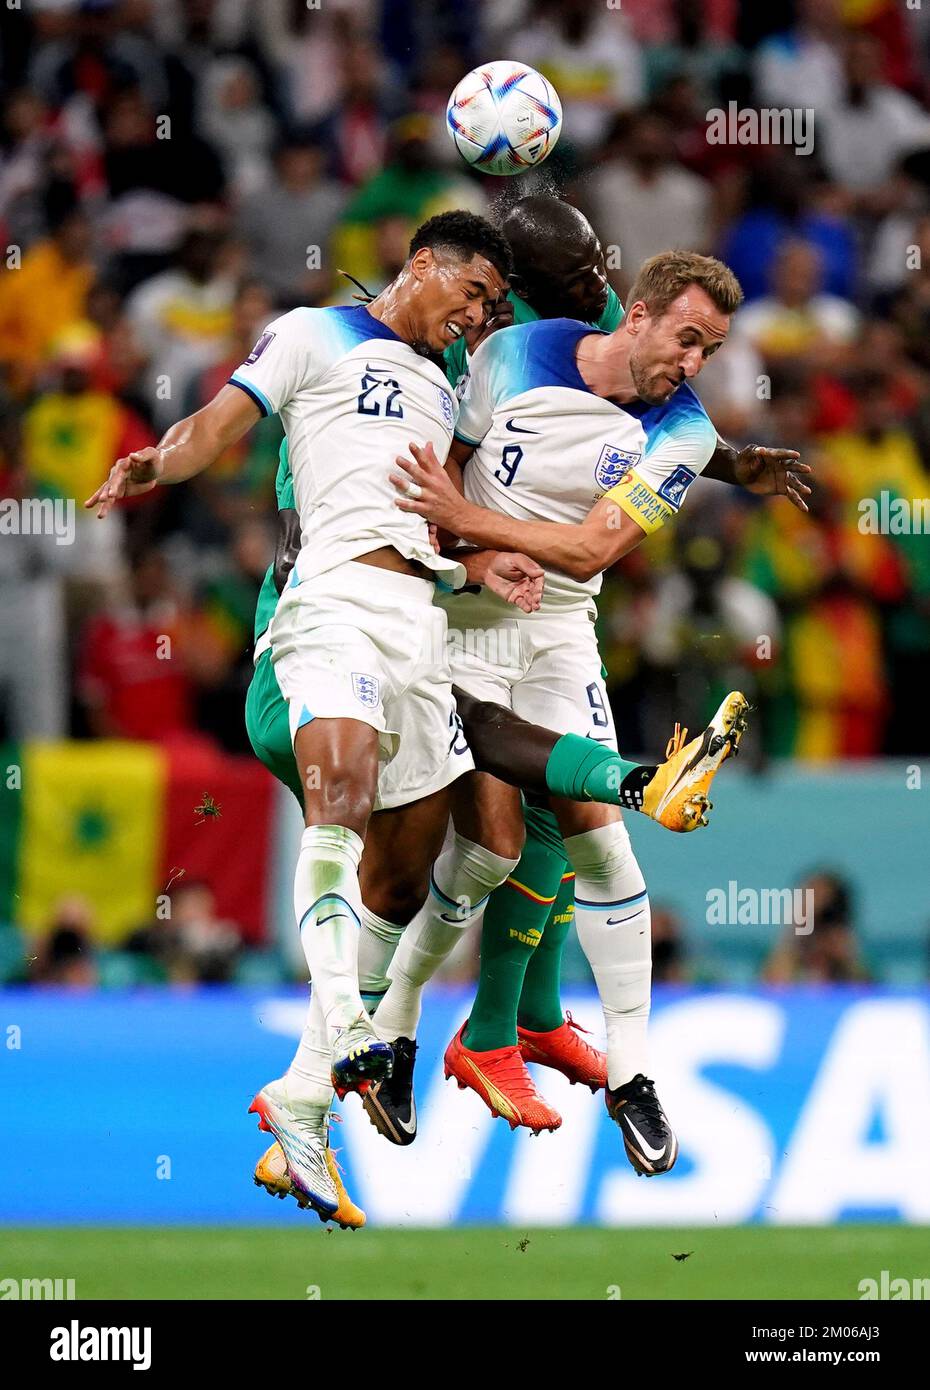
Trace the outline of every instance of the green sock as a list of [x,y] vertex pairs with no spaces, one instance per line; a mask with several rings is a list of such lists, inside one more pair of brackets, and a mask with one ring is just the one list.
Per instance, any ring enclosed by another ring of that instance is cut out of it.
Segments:
[[546,780],[549,790],[555,795],[577,800],[589,800],[638,809],[642,789],[655,772],[655,766],[644,767],[626,760],[612,750],[593,740],[572,733],[561,736],[551,751],[546,768]]
[[518,1025],[535,1032],[549,1032],[561,1026],[564,1020],[560,990],[563,947],[574,918],[574,874],[566,869],[541,940],[531,957],[526,971],[518,1008]]
[[492,893],[486,907],[482,929],[480,974],[477,994],[463,1036],[464,1045],[476,1051],[488,1051],[516,1043],[517,1011],[527,967],[546,927],[547,918],[556,899],[565,865],[564,852],[560,853],[548,844],[528,835],[521,860],[507,881]]

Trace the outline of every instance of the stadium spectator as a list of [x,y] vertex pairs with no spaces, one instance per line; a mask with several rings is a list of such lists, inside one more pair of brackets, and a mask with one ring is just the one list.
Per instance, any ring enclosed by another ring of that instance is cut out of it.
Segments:
[[130,582],[126,591],[113,600],[107,610],[91,619],[81,637],[77,684],[78,697],[92,736],[104,738],[129,738],[153,741],[193,732],[193,685],[190,668],[197,657],[208,664],[210,655],[185,638],[189,610],[178,594],[163,555],[153,549],[134,558]]
[[231,245],[219,231],[195,230],[189,231],[177,254],[175,265],[138,286],[127,302],[127,314],[149,359],[144,390],[148,406],[159,429],[164,429],[176,418],[178,406],[194,374],[220,359],[232,325],[232,307],[235,290],[235,269],[227,255]]
[[164,109],[167,91],[162,51],[144,26],[140,25],[131,5],[120,5],[114,0],[98,0],[90,5],[76,0],[54,0],[54,4],[42,6],[37,25],[48,30],[48,41],[36,47],[30,66],[30,83],[51,105],[62,105],[79,96],[99,107],[105,106],[129,85],[139,84],[156,109]]
[[[377,15],[377,7],[360,6],[353,0],[335,0],[315,11],[293,0],[271,0],[263,12],[260,38],[264,39],[271,59],[280,74],[288,118],[297,124],[319,121],[339,107],[346,98],[352,75],[352,63],[345,61],[354,41],[366,38]],[[369,73],[365,77],[372,91],[378,94],[388,79],[376,51],[369,49]]]
[[46,229],[42,203],[52,132],[49,112],[36,93],[26,88],[9,92],[4,104],[0,137],[0,230],[4,235],[6,245],[15,244],[25,248],[38,239]]
[[205,583],[198,597],[195,631],[197,643],[214,653],[211,668],[200,672],[196,714],[199,727],[208,729],[219,744],[228,752],[248,754],[251,750],[243,716],[247,689],[253,673],[251,642],[256,604],[266,569],[273,557],[275,534],[271,524],[253,515],[250,519],[244,519],[232,530],[222,571]]
[[877,41],[864,31],[847,35],[844,51],[844,84],[840,99],[824,107],[816,116],[819,124],[818,149],[830,176],[860,197],[864,207],[872,206],[869,196],[879,193],[901,157],[914,150],[930,147],[930,117],[913,97],[880,81],[881,52]]
[[332,235],[347,203],[346,192],[324,174],[325,150],[318,137],[306,132],[283,136],[274,152],[272,177],[243,201],[236,222],[237,232],[248,248],[251,273],[262,277],[283,305],[324,303],[333,283],[333,266],[330,246]]
[[116,288],[110,283],[99,279],[89,291],[86,302],[86,323],[96,332],[96,343],[90,367],[92,385],[97,389],[122,394],[127,404],[133,395],[137,379],[144,366],[145,356],[132,324],[125,313],[123,300]]
[[88,904],[80,897],[65,898],[57,905],[51,924],[38,940],[35,946],[36,954],[31,963],[29,978],[32,983],[76,990],[94,989],[99,984],[99,973],[93,940],[93,918]]
[[924,254],[930,247],[927,218],[928,200],[928,160],[923,153],[904,157],[893,172],[886,185],[884,214],[876,227],[865,271],[866,285],[871,301],[879,312],[886,313],[889,299],[910,280],[913,273],[920,268]]
[[750,341],[769,367],[786,358],[804,366],[826,368],[842,366],[849,358],[858,323],[858,313],[848,301],[822,292],[822,262],[815,247],[803,241],[784,242],[773,265],[771,294],[744,307],[735,322],[734,333]]
[[802,983],[809,984],[861,983],[874,979],[874,975],[864,960],[856,933],[852,890],[846,880],[836,872],[821,870],[809,876],[799,887],[804,907],[804,920],[787,927],[780,941],[770,954],[762,969],[762,980],[772,984]]
[[[68,577],[69,584],[80,586],[79,602],[85,614],[99,606],[108,589],[119,580],[122,570],[123,517],[107,517],[100,523],[82,505],[114,457],[156,442],[146,422],[109,390],[96,387],[93,378],[101,350],[100,335],[91,323],[73,322],[49,347],[49,363],[43,375],[44,390],[36,395],[24,413],[22,425],[22,457],[29,494],[65,502],[73,519],[73,535],[70,545],[56,545],[50,537],[43,537],[46,564]],[[75,597],[72,593],[70,605],[74,617]]]
[[254,67],[244,58],[231,55],[218,58],[207,67],[200,84],[200,107],[197,122],[201,135],[218,154],[223,164],[225,183],[232,197],[239,197],[254,190],[261,184],[267,163],[267,156],[275,137],[275,119],[261,101],[258,79]]
[[560,92],[569,140],[584,155],[588,155],[601,143],[616,112],[637,106],[644,93],[643,55],[621,10],[592,7],[587,0],[544,0],[533,11],[529,25],[514,36],[522,60],[543,72]]
[[695,690],[702,691],[710,715],[728,689],[742,689],[758,705],[756,669],[778,658],[782,624],[774,601],[740,575],[728,573],[728,559],[735,551],[725,538],[727,529],[740,529],[740,518],[728,515],[730,505],[717,488],[709,489],[703,507],[695,497],[692,517],[676,538],[676,561],[656,583],[648,624],[641,636],[642,657],[664,678],[665,699],[649,701],[657,743],[661,728],[670,728],[676,720],[675,711],[693,706]]
[[[356,187],[377,176],[388,154],[388,132],[391,121],[400,115],[400,106],[389,90],[377,49],[364,39],[350,38],[336,55],[336,64],[341,73],[341,93],[335,104],[323,115],[320,123],[321,137],[330,154],[332,172],[340,181]],[[299,115],[305,119],[307,113],[300,111]]]
[[178,985],[228,983],[233,977],[241,949],[241,934],[236,924],[217,918],[214,893],[207,883],[197,880],[180,879],[167,895],[170,912],[131,934],[124,944],[125,951],[133,958],[138,979],[159,979]]
[[651,928],[653,965],[652,976],[654,983],[667,984],[678,984],[687,983],[691,977],[687,946],[684,939],[681,920],[674,910],[660,903],[653,903],[651,911]]
[[671,129],[662,117],[644,112],[625,119],[620,117],[610,129],[602,162],[584,192],[590,202],[593,221],[603,245],[619,245],[622,262],[621,271],[624,284],[629,286],[642,262],[659,251],[678,245],[704,251],[709,248],[711,228],[710,214],[711,192],[706,181],[682,167],[676,159]]
[[217,202],[224,191],[224,177],[219,158],[211,146],[189,130],[179,129],[156,119],[157,107],[146,101],[143,91],[137,87],[121,91],[105,109],[104,136],[104,174],[109,197],[117,202],[140,190],[147,190],[184,204]]
[[[733,40],[731,17],[726,15],[727,0],[722,4],[706,0],[678,0],[666,8],[665,22],[658,41],[646,44],[644,51],[647,95],[654,96],[672,80],[685,80],[693,83],[706,109],[728,75],[742,72],[745,65],[745,54]],[[645,12],[638,16],[628,5],[623,6],[641,39]],[[648,10],[661,9],[649,0]]]
[[889,306],[890,317],[902,334],[905,350],[913,363],[924,372],[930,371],[930,338],[927,333],[930,326],[930,216],[923,216],[916,227],[912,252],[908,256],[900,290],[892,299]]
[[[178,489],[178,513],[185,534],[196,546],[221,547],[229,542],[231,528],[269,506],[273,496],[273,484],[282,432],[277,416],[260,421],[254,430],[223,453],[214,466]],[[183,415],[194,413],[210,401],[244,360],[275,312],[271,297],[264,283],[249,278],[239,282],[233,304],[230,337],[219,360],[191,380],[183,407]]]
[[50,189],[46,201],[46,216],[51,234],[25,252],[18,267],[7,258],[7,272],[0,274],[0,367],[5,367],[14,390],[21,395],[30,390],[52,342],[65,329],[84,316],[87,296],[95,277],[92,250],[92,228],[89,219],[76,202],[73,189],[57,185]]
[[776,108],[813,108],[819,113],[839,103],[843,86],[842,47],[844,32],[841,0],[798,0],[795,26],[761,43],[756,52],[754,67],[755,86],[761,103]]
[[756,157],[745,194],[746,204],[723,234],[718,253],[740,279],[747,302],[769,293],[774,262],[785,240],[799,240],[818,248],[823,262],[823,292],[852,300],[856,286],[858,252],[855,229],[828,186],[818,179],[794,153],[764,151],[747,145]]
[[424,220],[437,213],[459,207],[480,213],[486,211],[485,199],[480,189],[457,174],[440,167],[436,162],[432,146],[433,124],[428,116],[411,114],[396,122],[390,129],[390,143],[385,166],[352,195],[334,239],[332,257],[338,267],[344,267],[365,285],[383,272],[378,248],[378,225],[388,219],[403,219],[411,233]]

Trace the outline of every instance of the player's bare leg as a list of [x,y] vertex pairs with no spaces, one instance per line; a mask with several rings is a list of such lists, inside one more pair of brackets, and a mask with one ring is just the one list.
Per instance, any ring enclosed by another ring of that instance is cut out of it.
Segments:
[[[359,993],[371,1013],[389,984],[385,972],[405,923],[415,914],[425,896],[430,864],[440,850],[448,816],[448,790],[442,790],[407,807],[376,812],[368,824],[359,875],[364,902],[358,952]],[[297,1052],[285,1077],[271,1088],[286,1088],[286,1099],[304,1129],[329,1126],[333,1117],[328,1114],[332,1100],[331,1057],[325,1024],[317,999],[312,996]],[[363,1105],[378,1128],[397,1143],[410,1143],[416,1132],[416,1114],[413,1099],[413,1068],[416,1046],[412,1040],[398,1039],[394,1047],[394,1071],[389,1081],[374,1082],[363,1096]],[[324,1156],[338,1204],[333,1212],[308,1199],[306,1182],[295,1186],[282,1145],[276,1142],[258,1159],[253,1179],[272,1196],[294,1196],[301,1206],[308,1206],[345,1228],[356,1229],[365,1223],[365,1213],[349,1198],[327,1139]]]
[[325,1220],[335,1216],[341,1200],[328,1161],[327,1118],[332,1095],[320,1070],[329,1062],[331,1084],[341,1093],[362,1088],[390,1072],[393,1056],[390,1047],[375,1037],[358,988],[358,938],[361,907],[358,867],[376,790],[378,771],[378,735],[369,725],[350,719],[318,719],[296,729],[294,751],[304,791],[305,825],[295,877],[295,912],[311,979],[311,1002],[298,1053],[287,1075],[262,1088],[249,1108],[259,1116],[260,1127],[273,1134],[283,1150],[294,1193]]
[[351,718],[312,719],[297,729],[294,739],[295,756],[304,788],[305,825],[295,879],[295,914],[313,986],[321,1007],[333,1053],[333,1084],[341,1096],[391,1072],[391,1051],[375,1038],[358,986],[358,944],[362,910],[359,865],[376,794],[379,763],[377,731],[368,724]]
[[737,751],[750,706],[742,692],[729,693],[702,734],[686,744],[687,732],[677,727],[667,747],[665,760],[657,765],[635,765],[599,742],[573,734],[563,735],[524,720],[499,704],[475,699],[455,687],[456,697],[477,766],[523,791],[619,806],[640,812],[676,833],[686,833],[708,823],[710,785],[726,758]]

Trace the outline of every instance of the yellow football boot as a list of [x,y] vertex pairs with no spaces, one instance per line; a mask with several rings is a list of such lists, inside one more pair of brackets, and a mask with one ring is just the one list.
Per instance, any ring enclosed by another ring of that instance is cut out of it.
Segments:
[[[280,1144],[274,1142],[259,1159],[254,1172],[255,1184],[264,1187],[269,1194],[283,1199],[292,1194],[302,1204],[291,1183],[284,1154]],[[338,1207],[330,1219],[338,1223],[342,1229],[358,1229],[366,1224],[366,1213],[352,1202],[345,1188],[337,1162],[331,1149],[326,1149],[326,1163],[339,1199]]]
[[713,807],[707,795],[711,784],[722,763],[738,750],[740,739],[746,728],[749,702],[741,692],[733,691],[725,698],[702,735],[686,743],[687,731],[676,724],[674,735],[667,746],[666,758],[642,792],[641,812],[674,832],[686,833],[708,823],[707,815]]

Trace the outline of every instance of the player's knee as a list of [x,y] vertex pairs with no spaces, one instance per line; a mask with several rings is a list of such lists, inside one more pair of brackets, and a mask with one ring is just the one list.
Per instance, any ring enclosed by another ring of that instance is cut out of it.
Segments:
[[593,830],[565,839],[566,853],[577,876],[591,882],[607,884],[622,876],[645,886],[625,823],[618,821]]
[[359,773],[358,769],[341,762],[333,762],[324,772],[312,765],[301,769],[301,774],[307,823],[344,825],[363,834],[373,810],[374,790]]
[[522,856],[525,843],[525,827],[521,824],[517,826],[510,826],[502,827],[500,832],[491,837],[491,842],[484,846],[502,858],[511,859],[516,863]]
[[456,816],[455,821],[456,838],[462,845],[471,844],[494,856],[518,861],[522,855],[526,836],[522,817],[514,821],[505,816],[498,820],[485,818],[475,819]]

